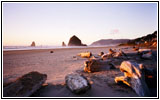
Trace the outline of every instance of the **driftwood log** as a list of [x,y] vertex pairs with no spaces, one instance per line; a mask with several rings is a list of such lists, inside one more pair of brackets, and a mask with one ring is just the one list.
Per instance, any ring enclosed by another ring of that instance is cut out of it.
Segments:
[[13,82],[7,86],[3,88],[3,96],[6,97],[27,97],[31,95],[40,88],[42,84],[46,81],[47,77],[47,75],[46,74],[42,74],[38,72],[37,72],[33,71],[35,72],[31,72],[27,74],[26,74],[19,78],[14,82]]
[[111,61],[107,61],[106,59],[106,61],[99,59],[89,59],[89,60],[84,62],[85,68],[84,66],[84,71],[87,72],[94,72],[106,70],[113,69],[115,69],[115,66],[111,63],[109,62]]
[[124,76],[116,77],[115,80],[116,83],[122,82],[127,85],[131,87],[139,96],[150,96],[150,92],[147,85],[145,81],[145,74],[143,69],[144,69],[142,64],[138,64],[134,62],[128,61],[123,61],[121,64],[120,69],[123,73],[124,71]]
[[125,54],[120,48],[118,52],[114,51],[111,49],[109,49],[109,53],[105,54],[104,54],[100,57],[104,60],[112,58],[116,57],[114,58],[127,58],[127,54]]
[[82,52],[84,53],[80,53],[77,55],[83,58],[89,58],[93,55],[92,54],[91,52]]

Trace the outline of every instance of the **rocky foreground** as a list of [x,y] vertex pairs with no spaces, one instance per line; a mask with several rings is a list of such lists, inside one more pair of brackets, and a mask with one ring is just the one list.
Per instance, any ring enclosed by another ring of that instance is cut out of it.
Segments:
[[[52,74],[48,73],[46,82],[42,82],[41,86],[34,88],[29,88],[31,89],[26,92],[30,91],[29,95],[24,95],[19,92],[22,95],[14,95],[6,94],[6,91],[10,91],[6,88],[14,86],[17,82],[17,81],[22,80],[23,77],[17,79],[17,80],[10,83],[4,83],[3,87],[3,96],[7,97],[10,96],[18,96],[47,97],[138,97],[140,96],[145,97],[156,97],[157,95],[157,49],[141,49],[140,48],[136,49],[131,47],[122,47],[120,48],[116,48],[108,49],[108,51],[103,51],[107,48],[94,49],[96,50],[90,49],[85,49],[77,51],[77,54],[72,55],[72,58],[65,58],[65,62],[71,63],[71,61],[79,63],[83,67],[75,68],[77,69],[64,74],[64,77],[62,77],[63,81],[55,83],[50,81]],[[33,87],[34,87],[33,81],[37,78],[33,77],[28,79],[31,81],[26,81],[25,85],[31,83]],[[43,79],[36,82],[39,86],[39,82],[43,81]],[[18,91],[21,89],[14,87],[15,90]],[[55,50],[52,55],[56,54]],[[24,85],[19,84],[22,88]],[[85,52],[89,50],[91,52]],[[5,62],[3,66],[6,66]],[[46,68],[50,68],[48,65]],[[3,69],[7,72],[5,68]],[[31,92],[33,90],[35,92]]]

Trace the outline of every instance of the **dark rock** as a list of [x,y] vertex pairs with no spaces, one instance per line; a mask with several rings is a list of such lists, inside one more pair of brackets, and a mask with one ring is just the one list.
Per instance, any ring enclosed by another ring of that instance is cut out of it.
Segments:
[[[130,44],[134,45],[145,46],[149,47],[147,46],[152,46],[152,43],[157,41],[157,31],[156,31],[151,34],[149,34],[145,36],[134,39],[127,42],[127,44],[129,44],[132,45]],[[156,45],[155,46],[156,48]]]
[[88,80],[87,81],[87,77],[86,79],[85,77],[78,74],[69,74],[65,77],[65,81],[67,86],[72,92],[77,94],[84,93],[89,89],[90,89],[91,86]]
[[50,53],[54,53],[54,51],[50,51]]
[[33,47],[37,46],[36,45],[34,41],[33,41],[31,45]]
[[62,41],[62,46],[66,46],[67,45],[63,42]]
[[71,37],[69,41],[68,46],[87,46],[84,44],[82,44],[81,40],[76,36],[75,35]]
[[38,72],[34,71],[32,72],[31,72],[22,76],[23,77],[18,78],[18,79],[7,86],[3,88],[3,96],[6,97],[27,97],[31,95],[40,88],[45,81],[46,81],[47,77],[47,75],[46,74],[42,74]]

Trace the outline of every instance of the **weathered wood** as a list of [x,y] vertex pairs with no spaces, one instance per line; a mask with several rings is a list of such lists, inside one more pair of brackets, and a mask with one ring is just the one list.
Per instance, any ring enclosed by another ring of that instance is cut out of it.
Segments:
[[116,57],[117,58],[127,58],[127,54],[126,54],[120,49],[119,48],[119,52],[116,52],[111,49],[109,49],[109,53],[105,54],[104,54],[100,57],[104,60]]
[[124,76],[118,77],[115,78],[115,81],[116,83],[120,81],[124,81],[122,82],[133,88],[134,91],[140,96],[150,96],[150,93],[147,85],[145,81],[145,74],[143,70],[143,66],[142,64],[138,64],[134,62],[128,61],[123,61],[121,64],[120,69],[123,73],[124,71]]
[[117,53],[115,51],[110,48],[110,49],[108,50],[110,55],[111,54]]
[[152,51],[150,50],[152,49],[139,49],[138,52],[140,54],[144,54]]
[[91,88],[91,86],[88,80],[87,81],[87,77],[86,79],[85,77],[78,74],[69,74],[65,77],[65,81],[67,86],[72,92],[77,94],[86,92],[87,90]]
[[42,74],[38,72],[33,71],[35,72],[31,72],[27,74],[26,74],[19,78],[14,82],[13,82],[7,86],[3,88],[3,96],[6,97],[27,97],[31,95],[37,90],[41,87],[42,84],[46,81],[47,77],[47,75],[46,74]]
[[103,52],[101,52],[97,55],[100,56],[101,56],[105,53]]
[[93,55],[92,54],[91,52],[82,52],[84,53],[80,53],[77,55],[83,58],[89,58]]
[[109,62],[111,61],[106,61],[99,59],[90,59],[89,61],[85,61],[84,64],[85,65],[84,70],[86,72],[95,72],[104,70],[115,69],[115,68],[112,63]]
[[126,57],[127,57],[127,54],[123,52],[123,51],[119,49],[119,52],[117,52],[112,56],[117,57],[123,57],[121,56]]

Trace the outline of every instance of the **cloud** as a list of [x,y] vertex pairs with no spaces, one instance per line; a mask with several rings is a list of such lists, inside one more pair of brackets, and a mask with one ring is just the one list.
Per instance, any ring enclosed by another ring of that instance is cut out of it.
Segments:
[[118,34],[119,33],[119,29],[112,29],[110,33],[111,34]]

